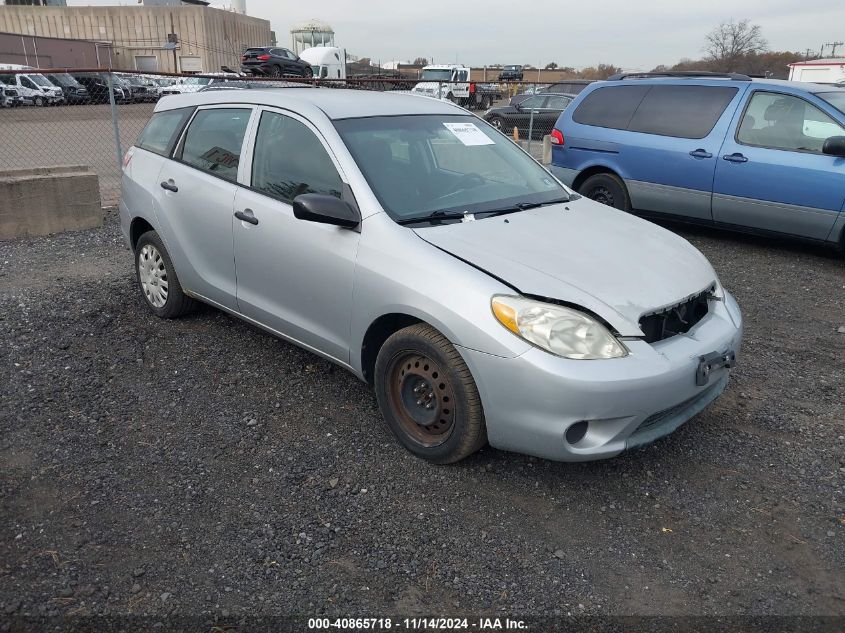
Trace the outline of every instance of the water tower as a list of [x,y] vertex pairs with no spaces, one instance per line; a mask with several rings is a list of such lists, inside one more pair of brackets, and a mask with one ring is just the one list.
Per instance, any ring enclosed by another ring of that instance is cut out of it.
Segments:
[[297,55],[305,49],[317,46],[335,46],[334,39],[334,32],[331,26],[327,23],[316,19],[312,19],[295,26],[291,30],[292,46],[293,50]]

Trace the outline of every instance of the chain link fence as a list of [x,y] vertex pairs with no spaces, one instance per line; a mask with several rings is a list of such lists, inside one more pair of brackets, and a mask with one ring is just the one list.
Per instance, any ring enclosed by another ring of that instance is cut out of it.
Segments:
[[87,166],[98,175],[102,206],[114,206],[120,197],[122,154],[135,140],[149,119],[158,100],[169,95],[198,91],[256,88],[295,88],[311,86],[397,92],[450,101],[469,110],[512,138],[539,159],[543,158],[542,139],[551,133],[558,116],[588,82],[574,80],[551,84],[520,81],[454,81],[446,79],[429,80],[415,76],[377,76],[336,79],[266,78],[223,73],[212,75],[178,75],[158,73],[117,72],[100,69],[26,69],[22,70],[0,70],[0,135],[4,141],[0,149],[0,171],[73,165]]

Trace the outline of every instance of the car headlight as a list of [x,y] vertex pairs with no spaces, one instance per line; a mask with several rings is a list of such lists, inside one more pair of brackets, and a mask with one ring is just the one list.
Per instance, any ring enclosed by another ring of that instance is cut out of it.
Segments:
[[553,354],[570,359],[607,359],[628,356],[628,351],[620,341],[603,325],[591,316],[574,309],[515,296],[498,295],[492,298],[491,305],[494,316],[506,328],[524,340]]

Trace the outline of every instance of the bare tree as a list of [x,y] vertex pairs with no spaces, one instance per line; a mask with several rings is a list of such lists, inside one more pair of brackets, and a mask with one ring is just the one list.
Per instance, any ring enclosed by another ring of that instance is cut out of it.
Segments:
[[748,55],[762,53],[768,51],[768,42],[762,37],[761,26],[752,24],[748,18],[738,21],[731,20],[722,23],[711,31],[706,37],[704,50],[711,61],[718,62],[722,70],[732,71],[739,60]]
[[558,64],[554,62],[549,62],[545,67],[546,70],[554,70],[558,68]]
[[417,57],[413,62],[414,65],[427,66],[429,63],[427,58],[423,57]]

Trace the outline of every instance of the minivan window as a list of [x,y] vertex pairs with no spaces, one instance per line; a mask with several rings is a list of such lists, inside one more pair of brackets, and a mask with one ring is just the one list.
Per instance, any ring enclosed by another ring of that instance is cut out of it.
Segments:
[[19,79],[21,85],[29,89],[38,90],[38,88],[28,77],[24,76],[20,76]]
[[341,197],[342,181],[324,146],[308,127],[296,119],[272,112],[263,112],[256,137],[252,170],[252,188],[289,203],[300,194],[317,193]]
[[180,160],[192,166],[230,181],[236,181],[240,156],[247,126],[252,110],[245,108],[224,108],[198,111],[189,125],[183,141]]
[[543,168],[505,136],[474,116],[446,115],[405,115],[401,116],[382,116],[337,120],[335,126],[382,206],[392,218],[399,220],[440,211],[474,213],[489,211],[516,204],[540,204],[565,199],[568,194]]
[[573,120],[577,123],[599,127],[626,130],[636,110],[649,90],[649,86],[641,85],[629,85],[611,88],[607,87],[599,88],[590,93],[579,105],[573,114]]
[[745,112],[736,137],[739,143],[776,149],[821,153],[824,142],[828,137],[845,135],[845,129],[822,111],[802,98],[787,94],[764,92],[755,92]]
[[140,134],[136,146],[161,155],[169,156],[185,122],[193,112],[193,108],[182,108],[155,113]]
[[700,139],[708,136],[727,107],[739,90],[735,87],[727,87],[684,85],[668,85],[666,86],[652,86],[635,112],[628,126],[629,131],[681,138]]

